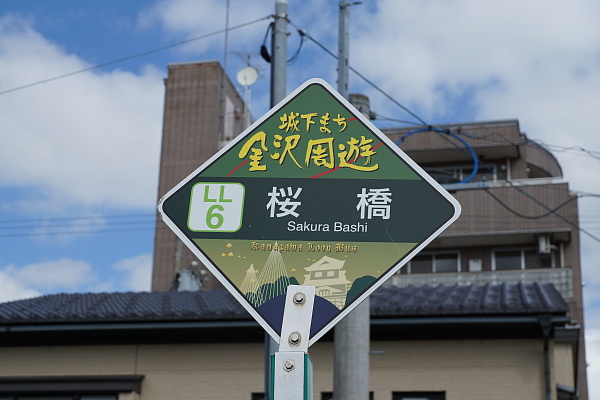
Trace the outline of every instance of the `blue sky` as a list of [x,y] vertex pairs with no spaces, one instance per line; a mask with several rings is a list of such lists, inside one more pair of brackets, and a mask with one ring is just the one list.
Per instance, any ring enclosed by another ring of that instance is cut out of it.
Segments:
[[[0,301],[56,292],[149,290],[164,88],[168,63],[210,60],[225,62],[231,78],[248,62],[260,71],[260,78],[252,87],[252,113],[258,118],[268,110],[269,72],[258,52],[270,20],[264,18],[273,13],[275,1],[239,0],[230,1],[229,26],[248,25],[229,31],[226,48],[224,31],[227,2],[216,0],[180,0],[83,2],[74,0],[22,0],[0,2],[0,264]],[[482,120],[517,119],[528,138],[550,144],[573,191],[600,194],[600,136],[596,131],[600,125],[600,3],[594,0],[576,2],[445,0],[432,1],[380,0],[352,6],[350,64],[430,124]],[[289,0],[290,18],[289,54],[293,54],[301,40],[295,28],[300,27],[334,53],[337,48],[337,0]],[[600,274],[596,265],[600,255],[600,243],[582,233],[582,260],[584,272],[589,376],[600,376]],[[305,42],[297,61],[288,67],[288,93],[308,78],[321,77],[335,86],[337,61],[313,43]],[[369,94],[373,110],[385,118],[415,120],[355,75],[350,75],[350,92]],[[581,226],[596,237],[600,237],[600,197],[580,198]],[[95,69],[89,68],[194,38],[200,39]],[[23,86],[86,69],[90,71],[16,90]],[[591,393],[600,396],[600,385],[590,378]]]

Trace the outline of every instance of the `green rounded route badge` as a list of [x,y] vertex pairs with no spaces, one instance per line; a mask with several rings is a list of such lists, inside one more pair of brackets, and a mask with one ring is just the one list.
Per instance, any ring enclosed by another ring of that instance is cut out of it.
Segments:
[[329,85],[321,79],[311,79],[302,85],[165,195],[159,202],[158,209],[164,221],[273,338],[279,343],[286,290],[289,285],[314,285],[316,294],[309,341],[311,345],[457,219],[460,214],[460,204]]
[[234,232],[240,229],[242,222],[244,194],[244,186],[238,183],[226,183],[198,182],[192,188],[189,204],[188,221],[188,230],[196,232]]

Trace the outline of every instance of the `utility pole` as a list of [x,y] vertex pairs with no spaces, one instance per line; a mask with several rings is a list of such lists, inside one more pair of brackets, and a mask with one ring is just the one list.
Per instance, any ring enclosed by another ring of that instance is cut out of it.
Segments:
[[338,81],[337,90],[342,96],[348,100],[349,96],[348,87],[349,63],[349,10],[351,3],[345,0],[341,0],[339,4],[338,42]]
[[287,41],[288,33],[287,29],[288,19],[288,5],[287,0],[275,0],[275,19],[272,32],[271,70],[271,108],[285,98],[286,94],[287,66]]
[[[271,41],[271,83],[270,106],[273,107],[285,98],[287,90],[287,41],[288,33],[287,29],[288,19],[288,4],[287,0],[275,0],[275,10]],[[271,378],[271,355],[278,351],[278,344],[271,338],[269,334],[265,333],[265,396],[265,400],[275,400],[270,398]]]
[[[370,311],[369,298],[367,297],[363,302],[336,325],[334,337],[334,391],[333,396],[335,400],[369,400],[369,357],[370,335]],[[348,86],[349,64],[349,6],[360,3],[343,0],[339,2],[338,88],[338,92],[347,99],[349,98]]]

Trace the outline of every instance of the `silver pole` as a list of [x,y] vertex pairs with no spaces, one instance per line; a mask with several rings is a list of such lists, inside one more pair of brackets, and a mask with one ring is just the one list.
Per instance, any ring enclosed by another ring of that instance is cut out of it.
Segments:
[[370,314],[369,297],[356,308],[344,318],[335,326],[334,345],[334,399],[351,400],[369,400],[369,368]]
[[[334,400],[369,400],[369,356],[370,334],[370,308],[369,297],[357,307],[335,326],[334,346]],[[339,2],[339,37],[338,60],[338,92],[347,99],[349,98],[348,86],[349,64],[349,7],[354,3],[344,0]]]
[[287,0],[276,0],[275,5],[275,20],[272,32],[271,70],[271,108],[285,98],[286,94],[287,66],[287,41],[288,33],[287,29],[288,19],[288,5]]
[[349,14],[350,2],[343,0],[339,2],[339,15],[338,38],[338,81],[337,90],[344,98],[348,99],[349,95],[348,91],[349,59]]
[[[287,65],[287,38],[288,34],[287,30],[288,6],[287,0],[275,0],[275,19],[272,32],[271,45],[271,83],[270,106],[273,107],[286,97]],[[265,399],[270,400],[270,389],[273,382],[271,382],[271,355],[277,351],[277,343],[265,332]]]

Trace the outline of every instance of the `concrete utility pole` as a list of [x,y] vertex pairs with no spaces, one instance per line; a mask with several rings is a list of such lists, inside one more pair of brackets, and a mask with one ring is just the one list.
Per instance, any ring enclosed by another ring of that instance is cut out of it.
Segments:
[[348,85],[349,65],[349,10],[351,3],[347,1],[343,0],[339,2],[338,44],[338,81],[337,90],[344,98],[349,99]]
[[[287,42],[288,32],[287,28],[288,20],[288,4],[287,0],[275,0],[275,19],[272,31],[271,44],[271,83],[270,106],[273,107],[285,98],[287,90]],[[271,355],[278,351],[278,344],[265,332],[265,400],[274,400],[269,398],[269,392],[271,385]]]
[[272,34],[271,69],[271,108],[285,98],[286,94],[287,66],[287,42],[288,32],[287,28],[288,20],[288,5],[287,0],[275,0],[275,19]]
[[[369,357],[370,335],[370,310],[369,297],[336,325],[334,339],[334,388],[333,399],[338,400],[369,400]],[[348,86],[349,64],[349,9],[351,5],[359,3],[344,0],[339,2],[339,36],[338,59],[338,92],[347,99],[349,98]]]

